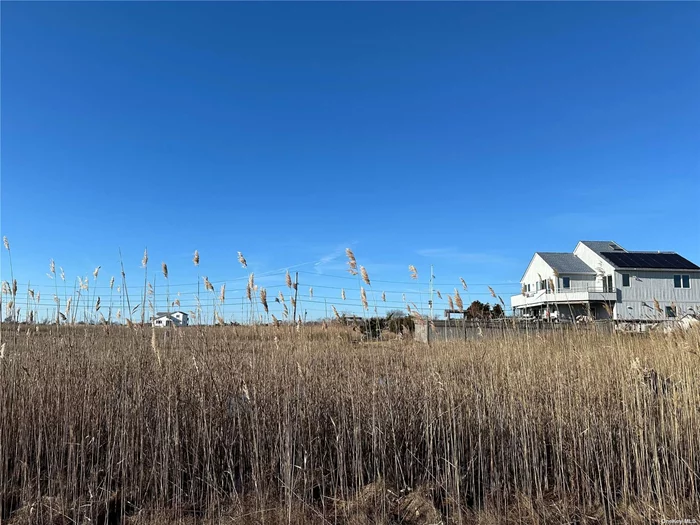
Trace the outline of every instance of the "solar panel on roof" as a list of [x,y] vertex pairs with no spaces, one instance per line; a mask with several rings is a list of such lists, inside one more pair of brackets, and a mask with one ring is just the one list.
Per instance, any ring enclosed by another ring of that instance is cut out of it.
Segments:
[[700,270],[700,267],[691,262],[678,254],[674,253],[638,252],[601,252],[602,255],[617,267],[624,268],[639,268],[685,270]]

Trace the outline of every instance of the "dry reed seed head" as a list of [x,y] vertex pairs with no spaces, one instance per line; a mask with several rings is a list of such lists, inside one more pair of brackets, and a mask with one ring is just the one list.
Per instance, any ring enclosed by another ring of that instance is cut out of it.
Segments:
[[283,304],[285,303],[285,299],[283,294],[280,290],[278,293],[278,295],[277,302],[281,302]]
[[238,251],[237,254],[237,258],[242,267],[243,268],[247,268],[247,262],[245,258],[242,253],[243,252]]
[[72,297],[69,297],[66,302],[66,312],[68,313],[70,310],[72,301]]
[[294,297],[290,297],[291,301],[292,308],[295,308],[296,306],[296,299]]
[[5,281],[2,281],[2,293],[7,295],[11,294],[11,290],[10,287],[9,282]]
[[12,293],[13,297],[16,297],[18,289],[18,284],[16,279],[13,280],[12,289]]
[[168,279],[168,268],[166,263],[164,262],[162,262],[162,272],[165,278]]
[[368,286],[372,286],[367,272],[364,266],[360,266],[360,274],[362,278],[362,279]]
[[501,296],[498,296],[499,301],[503,307],[504,308],[505,308],[505,304],[504,301]]
[[406,294],[404,293],[402,293],[402,302],[406,302]]
[[276,327],[279,327],[280,323],[279,321],[273,313],[271,316],[273,321],[273,325]]
[[222,304],[225,302],[225,291],[226,285],[225,283],[221,286],[220,290],[220,294],[219,299]]
[[260,301],[266,313],[268,313],[269,312],[267,300],[267,293],[265,288],[260,288]]
[[443,298],[441,294],[440,290],[437,290],[437,294],[438,298],[442,300]]
[[408,267],[410,274],[410,278],[413,279],[418,279],[418,275],[416,267],[412,265],[409,265]]
[[460,281],[462,285],[464,291],[468,291],[468,287],[466,281],[461,277],[460,276]]
[[489,291],[492,297],[495,298],[498,296],[496,294],[492,287],[488,286]]
[[322,330],[326,330],[328,329],[328,325],[325,319],[322,322]]
[[133,328],[134,325],[133,324],[131,320],[127,318],[126,321],[128,327]]
[[6,250],[10,251],[10,245],[7,237],[5,236],[3,236],[3,243]]
[[368,309],[368,303],[365,290],[362,286],[360,289],[360,291],[361,299],[363,308],[366,310]]
[[95,311],[99,311],[101,303],[100,297],[98,296],[95,307]]
[[309,290],[309,297],[312,298],[313,298],[313,287],[310,287]]
[[336,319],[340,320],[340,316],[335,306],[333,305],[331,305],[332,310]]
[[114,276],[111,276],[109,284],[110,290],[112,290],[114,285],[115,280]]
[[654,308],[657,312],[662,313],[662,310],[658,301],[655,297],[653,300]]
[[141,264],[144,269],[147,265],[148,261],[148,253],[147,249],[144,249],[144,252]]
[[292,282],[290,273],[287,271],[285,276],[285,280],[287,287],[291,289],[292,287]]
[[5,356],[6,344],[4,341],[1,345],[0,343],[0,359],[4,359]]
[[53,259],[50,259],[50,272],[53,274],[57,273],[56,272],[55,267],[55,263]]
[[66,321],[67,319],[66,315],[63,313],[59,311],[59,315],[61,319],[61,320]]
[[381,298],[383,302],[386,302],[386,293],[384,292],[382,292]]
[[60,269],[60,276],[63,282],[64,280],[65,282],[65,273],[63,268],[61,266]]
[[288,308],[286,304],[283,304],[283,315],[286,319],[288,316],[289,312]]
[[463,302],[458,290],[455,287],[454,294],[454,301],[456,305],[458,310],[463,310]]
[[254,280],[254,273],[250,273],[248,280],[248,286],[252,289],[250,290],[254,289],[255,285]]
[[[30,298],[33,299],[34,299],[34,291],[33,289],[29,289],[28,292]],[[4,282],[3,285],[5,284]],[[4,294],[4,289],[3,292]]]
[[195,266],[199,266],[200,260],[200,256],[198,250],[195,250],[193,258],[193,262]]
[[246,287],[246,296],[248,300],[252,302],[252,289],[249,283]]
[[357,262],[355,256],[353,252],[350,248],[346,248],[346,255],[348,259],[348,265],[350,270],[355,270],[357,266]]
[[98,278],[99,271],[101,267],[102,266],[97,266],[99,267],[96,267],[93,273],[93,276],[95,280]]
[[60,300],[57,295],[54,295],[53,298],[54,301],[57,305],[60,304]]
[[343,289],[341,289],[341,296],[342,300],[345,300],[346,298],[345,290]]
[[214,292],[214,288],[211,282],[209,281],[207,276],[204,276],[203,279],[205,287],[205,289],[209,291]]
[[410,315],[412,312],[412,310],[410,305],[408,304],[406,304],[406,308]]

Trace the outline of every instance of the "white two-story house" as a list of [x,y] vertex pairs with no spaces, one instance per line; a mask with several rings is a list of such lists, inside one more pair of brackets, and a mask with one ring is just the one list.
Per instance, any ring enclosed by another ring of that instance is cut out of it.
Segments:
[[595,319],[608,319],[638,321],[651,321],[679,317],[686,314],[700,314],[700,267],[675,252],[628,251],[613,241],[580,241],[572,253],[536,252],[521,279],[521,294],[511,297],[511,305],[516,316],[529,316],[545,319],[574,320],[581,315]]
[[188,326],[189,317],[187,313],[180,311],[170,313],[168,312],[158,312],[151,320],[152,326],[157,327],[184,326]]

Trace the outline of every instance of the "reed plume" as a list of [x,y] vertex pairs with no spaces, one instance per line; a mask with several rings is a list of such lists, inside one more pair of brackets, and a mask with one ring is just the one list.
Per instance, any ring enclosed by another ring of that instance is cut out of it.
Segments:
[[205,287],[205,289],[209,291],[214,292],[214,288],[211,282],[209,281],[207,276],[204,276],[203,279]]
[[341,296],[342,300],[345,300],[346,298],[346,296],[344,288],[342,289],[341,290]]
[[368,303],[365,290],[361,285],[360,289],[361,299],[363,307],[366,311],[368,308]]
[[410,274],[410,278],[413,279],[418,279],[418,275],[416,267],[412,265],[409,265],[408,267]]
[[360,273],[363,281],[369,286],[371,286],[370,280],[367,272],[364,266],[360,266]]
[[347,266],[348,264],[348,272],[352,275],[357,275],[357,262],[355,256],[353,252],[350,248],[346,248],[346,255],[348,259]]
[[488,289],[492,297],[495,298],[497,297],[497,295],[491,286],[488,286]]
[[313,287],[310,287],[309,290],[309,296],[312,300],[314,292],[313,290]]
[[463,302],[458,290],[455,287],[454,294],[454,301],[456,305],[458,310],[463,311]]
[[331,305],[332,310],[337,320],[340,320],[341,318],[341,317],[338,312],[335,306],[333,305]]
[[225,301],[225,291],[226,285],[225,283],[221,285],[219,299],[221,304],[223,304]]
[[463,287],[463,289],[464,291],[468,291],[468,287],[466,281],[461,277],[460,276],[460,281]]
[[193,262],[195,267],[199,266],[200,262],[200,256],[198,250],[195,250],[193,258]]
[[247,268],[247,262],[245,258],[242,253],[243,252],[238,251],[237,253],[238,257],[238,260],[242,267],[243,268]]
[[292,283],[291,276],[288,270],[286,272],[285,278],[285,282],[288,288],[292,289]]
[[384,292],[382,292],[382,294],[381,298],[383,302],[386,302],[386,293]]
[[268,313],[269,312],[267,300],[267,293],[265,288],[260,288],[260,301],[266,313]]
[[168,279],[168,268],[166,263],[164,261],[162,264],[162,272],[165,278]]

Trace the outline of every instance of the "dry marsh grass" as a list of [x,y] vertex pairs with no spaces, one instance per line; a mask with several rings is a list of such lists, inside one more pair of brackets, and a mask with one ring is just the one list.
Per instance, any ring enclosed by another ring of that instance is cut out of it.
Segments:
[[700,518],[700,391],[698,381],[700,334],[625,336],[570,331],[426,345],[397,340],[355,345],[352,332],[338,327],[199,327],[154,331],[150,328],[49,326],[20,332],[3,325],[4,356],[0,361],[0,486],[3,523],[333,523],[355,525],[379,524],[536,523],[641,523]]

